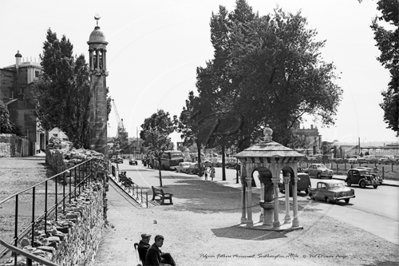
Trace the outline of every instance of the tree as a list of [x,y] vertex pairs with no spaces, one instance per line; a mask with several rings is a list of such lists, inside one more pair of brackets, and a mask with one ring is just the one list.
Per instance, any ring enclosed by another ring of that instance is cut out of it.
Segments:
[[6,106],[3,102],[4,101],[0,100],[0,134],[3,133],[11,133],[13,129],[12,123],[11,123],[9,118],[10,118],[9,112]]
[[[77,56],[73,56],[73,46],[64,34],[60,41],[50,28],[47,32],[46,40],[43,45],[43,54],[40,55],[42,68],[43,72],[34,85],[34,94],[36,101],[36,114],[43,129],[48,130],[57,127],[64,131],[75,147],[82,147],[89,148],[89,109],[90,87],[89,72],[87,64],[83,55]],[[110,109],[110,103],[107,104],[109,115]]]
[[320,55],[320,50],[324,45],[326,41],[315,41],[317,31],[307,28],[307,20],[301,16],[300,11],[296,14],[287,14],[280,9],[275,9],[274,13],[261,17],[254,13],[244,0],[237,0],[235,11],[227,15],[225,8],[220,7],[218,15],[211,17],[211,40],[215,50],[215,58],[199,71],[201,75],[197,75],[197,84],[207,81],[211,85],[199,86],[199,97],[212,102],[215,109],[224,109],[223,114],[238,114],[242,116],[243,120],[238,131],[234,136],[240,150],[245,148],[263,132],[263,128],[268,124],[274,129],[274,140],[287,145],[291,139],[293,125],[301,121],[304,114],[309,114],[319,117],[325,125],[332,125],[342,96],[342,90],[333,82],[337,77],[334,64],[323,61]]
[[0,100],[0,134],[5,133],[11,134],[15,134],[18,136],[22,136],[22,134],[19,126],[10,121],[10,116],[8,108],[6,106],[2,100]]
[[200,176],[202,175],[201,156],[201,151],[202,147],[207,145],[212,134],[208,134],[212,131],[213,126],[210,119],[207,119],[211,111],[211,107],[207,101],[201,101],[200,97],[195,96],[193,91],[190,91],[188,97],[186,101],[186,105],[183,109],[180,115],[179,119],[174,115],[174,122],[177,132],[181,133],[181,137],[183,140],[184,146],[190,146],[195,144],[197,146],[198,166]]
[[[371,26],[374,32],[374,38],[381,53],[380,57],[377,58],[383,66],[389,70],[391,79],[386,90],[381,93],[383,97],[383,101],[380,105],[384,112],[384,120],[389,128],[393,130],[399,137],[399,22],[398,0],[379,0],[377,3],[377,9],[381,11],[382,15],[375,18]],[[394,27],[391,31],[378,24],[378,21],[384,21]]]
[[142,129],[140,132],[140,137],[143,141],[142,146],[147,148],[148,152],[155,157],[159,164],[159,173],[160,187],[162,187],[161,161],[161,155],[168,149],[171,143],[169,136],[176,129],[168,113],[163,110],[159,110],[150,117],[145,119],[144,123],[141,125]]

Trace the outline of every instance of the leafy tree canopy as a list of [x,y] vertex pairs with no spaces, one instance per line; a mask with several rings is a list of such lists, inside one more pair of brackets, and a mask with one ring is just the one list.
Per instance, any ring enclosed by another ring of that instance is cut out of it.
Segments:
[[[286,13],[281,9],[277,8],[273,13],[262,17],[254,13],[245,0],[237,0],[234,12],[228,13],[225,7],[220,6],[218,14],[212,14],[211,21],[211,41],[215,51],[213,59],[207,62],[206,67],[197,69],[197,86],[200,101],[211,103],[211,110],[230,117],[231,122],[219,127],[223,130],[235,128],[233,124],[241,123],[240,129],[234,134],[227,137],[218,138],[226,143],[232,143],[232,138],[239,142],[237,144],[241,150],[250,145],[250,141],[257,138],[267,123],[274,130],[274,140],[287,145],[291,139],[291,130],[294,125],[301,121],[304,114],[318,116],[325,125],[332,125],[342,96],[342,90],[333,82],[337,77],[334,64],[323,61],[320,54],[320,49],[324,47],[326,41],[316,41],[317,30],[308,29],[306,18],[302,17],[300,11],[296,14]],[[242,116],[242,122],[237,116]]]
[[[36,109],[36,113],[42,127],[46,130],[50,130],[55,127],[60,128],[66,134],[76,147],[82,147],[89,148],[89,107],[90,87],[89,72],[87,64],[83,55],[77,56],[73,56],[73,46],[68,39],[64,36],[59,40],[56,34],[49,29],[47,32],[46,40],[43,44],[43,54],[40,55],[42,68],[43,72],[34,85],[34,93],[37,104]],[[110,104],[108,103],[108,114],[110,111]]]
[[[144,123],[141,125],[142,129],[140,132],[140,138],[144,140],[142,146],[146,148],[147,152],[155,156],[155,159],[158,160],[159,166],[161,166],[161,157],[164,152],[170,147],[171,141],[169,135],[175,130],[175,126],[172,120],[169,116],[169,113],[163,110],[159,110],[150,117],[145,119]],[[161,167],[159,167],[159,175],[160,185],[162,188],[162,182]]]
[[170,114],[162,109],[151,115],[151,117],[145,119],[143,124],[141,125],[142,129],[140,132],[140,138],[143,139],[143,146],[148,148],[151,151],[157,156],[161,155],[170,145],[170,140],[169,136],[175,129],[174,123],[170,117]]
[[3,133],[11,133],[13,128],[9,118],[9,112],[6,106],[3,102],[4,101],[0,100],[0,134]]
[[[381,53],[378,59],[383,66],[389,70],[391,79],[386,90],[382,92],[383,101],[380,105],[384,112],[384,120],[389,128],[393,130],[399,137],[399,58],[399,2],[396,0],[379,0],[377,3],[377,9],[381,11],[382,15],[376,17],[371,26],[374,32],[374,38]],[[379,24],[380,21],[384,21],[390,25],[393,29],[387,29]]]

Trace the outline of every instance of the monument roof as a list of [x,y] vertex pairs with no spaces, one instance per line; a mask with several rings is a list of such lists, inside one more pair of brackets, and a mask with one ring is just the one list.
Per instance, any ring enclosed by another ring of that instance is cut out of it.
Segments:
[[273,132],[270,128],[266,127],[264,131],[265,136],[264,140],[236,154],[236,158],[257,157],[269,158],[274,157],[304,157],[304,155],[300,153],[271,140],[271,136]]

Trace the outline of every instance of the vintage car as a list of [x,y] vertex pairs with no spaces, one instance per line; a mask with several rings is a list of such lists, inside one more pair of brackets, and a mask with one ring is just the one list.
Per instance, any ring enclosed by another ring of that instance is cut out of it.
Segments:
[[[309,176],[307,173],[298,173],[297,176],[298,176],[297,187],[297,192],[303,191],[307,194],[308,194],[311,184]],[[281,176],[278,186],[279,186],[279,190],[281,193],[285,193],[285,186],[282,178]],[[293,184],[292,179],[289,185],[289,196],[292,196],[292,190]]]
[[344,200],[346,204],[350,202],[350,198],[355,198],[355,193],[353,189],[346,187],[344,182],[339,180],[326,180],[317,182],[316,188],[309,188],[309,197],[314,200],[323,200],[329,203],[333,203],[340,200]]
[[129,161],[129,165],[136,165],[137,167],[138,163],[137,160],[134,158],[130,158]]
[[225,167],[228,168],[230,168],[235,169],[237,165],[237,159],[231,159],[229,160],[225,163]]
[[120,157],[114,157],[110,159],[111,163],[122,164],[123,163],[123,159]]
[[384,179],[379,173],[379,171],[377,167],[373,168],[365,166],[366,167],[355,167],[358,169],[363,169],[369,171],[371,175],[373,175],[378,181],[380,186],[382,184]]
[[179,173],[188,173],[189,170],[192,164],[192,162],[180,162],[178,166],[175,167],[175,171]]
[[376,189],[380,183],[378,179],[373,175],[371,174],[370,170],[362,168],[353,168],[348,171],[346,180],[345,181],[349,187],[353,184],[358,184],[361,188],[365,188],[367,186],[372,186]]
[[331,179],[333,175],[333,170],[332,170],[328,168],[323,164],[319,163],[312,163],[308,168],[304,169],[303,168],[303,172],[308,173],[310,177],[316,177],[320,179],[323,177],[325,177]]

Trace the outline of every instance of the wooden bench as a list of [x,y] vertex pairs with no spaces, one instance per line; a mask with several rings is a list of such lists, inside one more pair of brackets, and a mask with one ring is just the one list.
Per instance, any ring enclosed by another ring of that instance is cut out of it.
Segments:
[[156,197],[159,197],[161,201],[161,205],[163,205],[165,204],[164,201],[166,199],[170,201],[170,204],[173,204],[172,199],[173,194],[169,193],[166,193],[162,190],[164,189],[159,189],[152,186],[153,196],[152,200],[156,200]]

